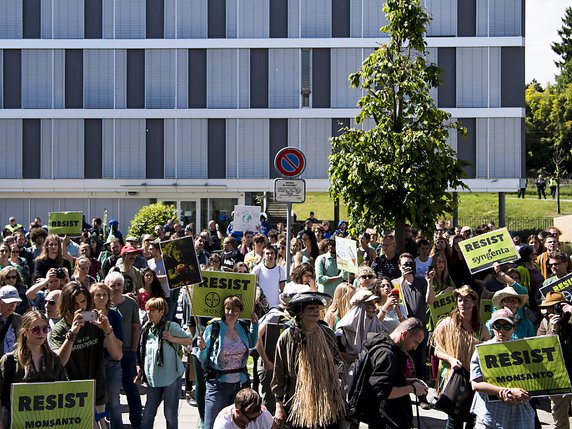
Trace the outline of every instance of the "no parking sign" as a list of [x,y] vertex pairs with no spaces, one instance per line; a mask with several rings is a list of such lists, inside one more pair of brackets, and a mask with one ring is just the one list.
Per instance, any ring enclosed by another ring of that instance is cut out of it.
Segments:
[[306,164],[305,156],[299,149],[291,147],[287,147],[280,150],[276,155],[274,162],[276,170],[285,177],[290,177],[288,178],[299,176],[304,171]]

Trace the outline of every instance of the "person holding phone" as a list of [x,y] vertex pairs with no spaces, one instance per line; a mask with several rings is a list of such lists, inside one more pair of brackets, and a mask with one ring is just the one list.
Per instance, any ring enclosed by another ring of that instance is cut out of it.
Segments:
[[104,359],[104,348],[107,350],[111,359],[119,361],[122,357],[122,349],[121,342],[115,335],[108,318],[101,311],[93,310],[93,301],[89,292],[77,282],[69,282],[62,290],[59,302],[59,311],[62,318],[54,327],[49,337],[49,346],[58,354],[70,380],[76,380],[95,379],[95,387],[96,421],[104,425],[106,390]]
[[380,298],[377,304],[378,311],[377,316],[382,323],[386,332],[391,333],[399,324],[399,323],[407,318],[407,310],[403,305],[399,303],[400,299],[399,288],[394,288],[390,280],[386,277],[382,277],[377,280],[372,292]]

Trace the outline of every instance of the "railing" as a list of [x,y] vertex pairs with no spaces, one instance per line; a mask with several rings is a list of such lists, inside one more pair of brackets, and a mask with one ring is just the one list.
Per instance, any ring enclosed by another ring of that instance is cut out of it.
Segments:
[[[534,218],[512,217],[506,217],[506,226],[509,231],[539,230],[544,230],[554,225],[553,217],[538,217]],[[459,217],[459,225],[464,226],[470,226],[471,228],[475,228],[481,225],[485,225],[489,222],[494,222],[498,227],[498,218],[470,217]]]

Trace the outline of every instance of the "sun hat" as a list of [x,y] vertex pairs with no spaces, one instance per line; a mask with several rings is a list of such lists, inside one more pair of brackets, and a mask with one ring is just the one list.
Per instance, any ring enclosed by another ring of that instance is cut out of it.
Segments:
[[299,315],[306,306],[310,304],[316,304],[325,307],[329,306],[332,300],[330,296],[324,293],[316,292],[302,292],[296,294],[290,301],[288,304],[287,309],[290,313],[295,315]]
[[365,303],[374,302],[379,300],[379,296],[373,294],[372,292],[365,288],[358,288],[350,300],[350,306],[353,307]]
[[513,287],[508,286],[500,290],[495,293],[492,298],[492,304],[498,309],[503,308],[502,301],[506,298],[516,298],[520,300],[519,306],[521,307],[528,301],[528,296],[519,294],[515,291]]
[[539,305],[539,307],[544,308],[553,306],[560,303],[567,302],[564,296],[561,292],[556,292],[550,291],[552,292],[547,292],[545,299]]

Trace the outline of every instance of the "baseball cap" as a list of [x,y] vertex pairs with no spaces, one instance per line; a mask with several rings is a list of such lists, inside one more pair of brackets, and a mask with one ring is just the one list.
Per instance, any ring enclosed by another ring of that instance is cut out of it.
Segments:
[[20,299],[17,289],[13,286],[7,285],[0,288],[0,299],[3,303],[8,304],[9,304],[17,302],[22,302],[21,297]]
[[510,310],[506,309],[503,308],[494,312],[491,317],[491,324],[493,324],[497,321],[499,320],[503,320],[508,322],[513,325],[516,323],[515,318],[513,314]]

